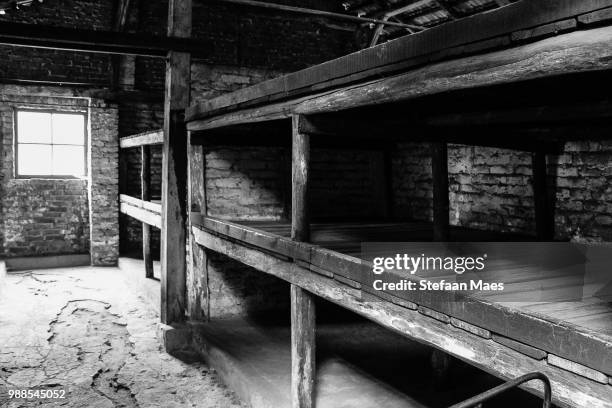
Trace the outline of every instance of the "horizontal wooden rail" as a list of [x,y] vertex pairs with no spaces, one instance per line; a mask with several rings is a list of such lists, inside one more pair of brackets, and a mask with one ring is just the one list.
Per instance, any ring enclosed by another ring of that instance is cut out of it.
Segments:
[[145,132],[121,138],[120,141],[120,148],[131,148],[144,146],[151,145],[159,145],[163,144],[163,139],[164,137],[163,130],[155,130],[153,131]]
[[121,194],[120,197],[120,210],[121,212],[149,225],[159,228],[161,228],[161,212],[162,208],[161,204],[142,200],[126,195]]

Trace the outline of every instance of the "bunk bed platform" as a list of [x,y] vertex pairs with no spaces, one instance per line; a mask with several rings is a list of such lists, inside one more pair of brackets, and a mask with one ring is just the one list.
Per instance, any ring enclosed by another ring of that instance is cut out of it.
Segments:
[[[432,236],[430,223],[387,222],[333,223],[311,224],[311,244],[290,240],[290,225],[285,222],[233,222],[192,214],[193,238],[200,245],[292,283],[416,340],[442,349],[502,378],[512,378],[530,371],[542,371],[551,377],[557,405],[572,407],[585,406],[612,407],[612,329],[612,304],[595,298],[563,302],[507,302],[500,293],[498,301],[495,295],[463,294],[455,292],[437,292],[433,294],[419,291],[393,292],[374,291],[364,284],[361,276],[365,262],[360,258],[362,242],[429,241]],[[538,287],[547,277],[522,258],[517,280],[509,285],[510,289],[528,291]],[[452,240],[483,241],[499,239],[499,234],[459,228],[450,231]],[[497,265],[496,270],[517,269],[516,260],[507,260],[507,264]],[[502,235],[506,241],[528,240],[525,236]],[[430,333],[430,324],[441,330],[443,340]]]

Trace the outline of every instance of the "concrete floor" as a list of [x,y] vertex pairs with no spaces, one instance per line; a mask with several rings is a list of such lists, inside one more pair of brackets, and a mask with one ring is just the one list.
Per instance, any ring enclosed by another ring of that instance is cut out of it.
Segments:
[[[8,274],[0,299],[0,407],[27,407],[34,406],[57,407],[205,407],[232,408],[242,406],[235,395],[219,382],[217,375],[204,364],[183,362],[162,351],[156,336],[158,316],[142,297],[131,290],[124,279],[125,273],[116,268],[79,267],[75,268],[40,270]],[[66,398],[61,400],[8,400],[7,389],[37,387],[66,390]]]

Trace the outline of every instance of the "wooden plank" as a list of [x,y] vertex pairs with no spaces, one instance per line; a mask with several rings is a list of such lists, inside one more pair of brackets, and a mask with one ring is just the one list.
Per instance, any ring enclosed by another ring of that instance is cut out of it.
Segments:
[[492,336],[493,341],[497,342],[517,351],[523,354],[538,360],[542,360],[547,357],[547,353],[544,351],[528,345],[523,343],[518,342],[512,339],[494,334]]
[[292,258],[310,262],[311,254],[311,245],[304,243],[298,243],[292,240],[267,231],[235,223],[229,221],[216,219],[212,217],[201,217],[199,224],[203,227],[216,233],[225,235],[229,237],[243,241],[260,248]]
[[146,202],[137,198],[128,195],[122,194],[120,196],[120,203],[126,203],[132,206],[146,210],[157,214],[161,214],[162,205],[154,202]]
[[608,377],[602,373],[574,362],[557,356],[552,354],[548,354],[548,363],[550,364],[564,369],[582,376],[604,384],[608,384]]
[[291,349],[292,357],[291,388],[292,408],[313,408],[315,361],[315,330],[316,326],[315,319],[315,307],[314,296],[300,287],[295,285],[291,285]]
[[163,130],[153,130],[155,131],[146,132],[126,137],[120,138],[120,148],[130,148],[151,145],[163,144],[163,139],[164,137]]
[[225,108],[244,107],[261,100],[269,102],[290,96],[295,97],[318,86],[320,90],[335,86],[342,86],[358,80],[362,81],[374,75],[388,74],[398,69],[397,65],[402,64],[403,69],[408,69],[426,62],[432,62],[448,56],[450,49],[456,48],[461,49],[467,45],[525,30],[574,17],[612,6],[612,0],[590,0],[586,1],[570,0],[531,0],[526,2],[522,1],[489,12],[460,19],[408,36],[367,49],[312,67],[198,104],[190,109],[189,120],[194,120],[217,113]]
[[[190,102],[190,71],[191,59],[188,53],[170,51],[167,58],[164,112],[164,133],[162,175],[162,208],[161,265],[161,321],[165,324],[179,323],[185,319],[186,309],[186,269],[187,181],[187,134],[184,121],[184,111]],[[191,0],[170,0],[168,16],[168,36],[184,38],[190,36],[192,23],[192,7]]]
[[309,241],[310,237],[309,194],[310,151],[310,135],[300,131],[300,123],[305,118],[295,115],[292,119],[292,123],[293,127],[292,132],[292,233],[291,235],[293,240],[305,242]]
[[123,201],[120,205],[120,212],[130,216],[142,222],[155,227],[161,228],[162,224],[161,219],[161,215],[158,213],[154,213],[143,208],[137,207]]
[[[612,391],[609,386],[593,381],[527,356],[503,345],[483,338],[448,324],[443,323],[414,311],[386,302],[371,302],[364,299],[359,291],[332,279],[316,274],[291,262],[286,262],[260,252],[216,236],[194,227],[194,235],[198,244],[227,256],[261,271],[278,277],[307,291],[355,312],[381,325],[408,337],[446,352],[505,380],[513,379],[529,372],[540,371],[551,379],[554,403],[563,408],[610,408]],[[542,389],[538,383],[527,383],[523,388],[542,396]]]
[[532,154],[532,163],[533,175],[532,179],[533,185],[535,208],[536,235],[539,241],[551,241],[554,237],[554,208],[551,208],[549,197],[546,155],[544,151],[538,151]]
[[449,237],[449,191],[448,168],[448,159],[447,144],[444,142],[435,142],[431,144],[432,169],[433,189],[433,205],[434,241],[448,241]]
[[[150,201],[150,183],[151,185],[150,169],[151,155],[149,146],[141,146],[141,197],[143,201]],[[142,227],[143,261],[145,265],[145,274],[146,278],[154,278],[153,261],[151,254],[151,235],[150,226],[143,222]]]
[[311,115],[320,113],[333,112],[359,107],[410,100],[422,96],[548,77],[558,75],[612,69],[612,51],[608,45],[612,40],[612,27],[603,27],[594,29],[570,33],[509,49],[442,62],[399,74],[296,98],[282,102],[276,102],[253,108],[241,107],[235,111],[221,114],[205,119],[198,120],[198,115],[190,115],[189,130],[205,130],[234,124],[283,119],[295,114]]

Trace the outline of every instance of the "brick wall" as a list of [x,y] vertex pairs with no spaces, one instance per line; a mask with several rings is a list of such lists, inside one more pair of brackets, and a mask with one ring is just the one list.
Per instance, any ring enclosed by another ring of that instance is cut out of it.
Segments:
[[[531,153],[502,149],[457,145],[449,145],[450,222],[455,225],[487,230],[535,234],[535,217],[532,182]],[[606,241],[612,239],[612,220],[609,203],[612,197],[609,181],[612,177],[612,143],[592,141],[588,142],[567,142],[561,155],[547,155],[549,179],[555,201],[555,226],[557,239],[600,240]],[[401,145],[394,157],[395,214],[402,217],[420,220],[431,220],[432,214],[431,163],[428,144],[411,143]]]
[[[116,246],[110,239],[104,241],[104,248],[97,248],[101,237],[118,235],[109,218],[98,218],[101,213],[117,213],[116,193],[113,201],[112,191],[117,181],[112,169],[117,167],[116,157],[109,152],[108,146],[112,145],[116,151],[117,131],[112,125],[118,116],[116,110],[99,101],[79,96],[80,92],[64,88],[3,86],[0,89],[0,111],[2,122],[2,152],[0,163],[1,172],[0,187],[1,194],[0,207],[1,244],[0,253],[4,256],[37,256],[63,254],[79,254],[91,252],[94,263],[112,263],[117,260],[110,255]],[[91,139],[91,181],[87,179],[15,179],[14,174],[13,135],[13,112],[16,107],[29,108],[46,108],[62,110],[88,110]],[[90,216],[102,221],[90,229]],[[91,185],[96,192],[94,198],[90,199],[87,188]],[[106,197],[102,201],[100,195]]]

